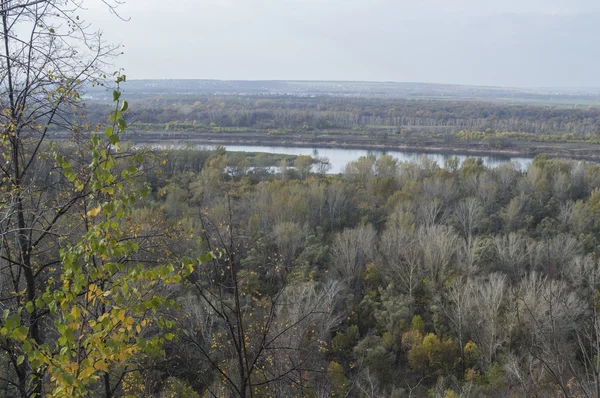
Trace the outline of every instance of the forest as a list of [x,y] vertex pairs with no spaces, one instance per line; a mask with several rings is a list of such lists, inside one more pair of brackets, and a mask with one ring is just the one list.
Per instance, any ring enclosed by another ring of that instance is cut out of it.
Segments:
[[[36,170],[49,169],[47,180],[34,179],[39,188],[28,193],[24,212],[36,244],[28,247],[36,285],[50,287],[31,303],[17,289],[21,277],[4,268],[5,293],[20,311],[4,310],[3,339],[4,396],[28,395],[35,372],[51,372],[44,383],[57,386],[55,396],[68,386],[69,395],[202,397],[207,396],[347,396],[354,397],[597,396],[599,327],[598,304],[600,201],[600,165],[538,156],[529,169],[522,171],[510,163],[491,170],[475,157],[460,163],[454,157],[441,166],[427,158],[400,164],[389,156],[359,158],[337,176],[315,172],[304,156],[282,163],[279,170],[239,167],[240,155],[192,149],[153,153],[129,152],[126,144],[113,155],[98,137],[92,139],[92,158],[77,152],[73,158],[99,165],[91,175],[69,164],[70,151],[59,151],[34,163]],[[14,226],[9,215],[3,220],[3,260],[19,264],[11,238]],[[24,336],[27,319],[39,309],[45,343]],[[51,227],[37,228],[55,219],[56,205],[72,202]]]
[[[225,96],[190,95],[175,97],[154,96],[134,101],[136,108],[127,118],[138,129],[182,131],[264,131],[281,134],[293,132],[309,134],[316,131],[326,131],[346,134],[387,133],[393,136],[422,133],[460,139],[459,132],[480,132],[495,133],[500,137],[513,135],[528,140],[582,141],[598,139],[599,107],[537,106],[475,101],[437,100],[414,100],[406,99],[337,97],[319,96],[314,97],[272,96],[268,97],[231,95]],[[89,105],[87,112],[90,121],[101,121],[107,107],[95,101]]]
[[[155,397],[159,398],[240,397],[600,397],[600,164],[538,155],[524,171],[512,163],[488,169],[479,158],[451,158],[441,165],[426,157],[402,164],[390,156],[362,157],[348,164],[342,173],[329,175],[327,160],[300,156],[228,153],[222,146],[207,151],[192,146],[166,151],[143,149],[127,140],[135,123],[168,129],[205,127],[225,134],[232,128],[267,129],[275,137],[289,129],[339,128],[363,134],[365,126],[403,134],[404,125],[443,127],[463,135],[523,134],[569,140],[594,140],[598,110],[466,103],[326,98],[209,98],[173,105],[126,101],[126,74],[104,70],[122,48],[110,45],[80,17],[83,1],[16,0],[0,2],[0,197],[0,397]],[[85,88],[91,86],[107,91],[111,105],[85,104]],[[120,2],[102,1],[114,15]]]
[[169,160],[152,180],[152,206],[162,212],[169,226],[185,233],[188,239],[177,238],[181,254],[222,253],[195,270],[192,284],[178,293],[179,310],[171,315],[181,323],[177,338],[167,344],[166,351],[178,358],[168,373],[200,396],[243,396],[242,390],[253,390],[254,396],[351,396],[355,397],[420,396],[597,396],[598,380],[598,234],[600,210],[600,166],[539,156],[526,172],[510,164],[489,170],[473,157],[461,164],[454,159],[441,166],[424,157],[416,162],[399,164],[389,156],[360,158],[335,177],[303,172],[298,168],[234,176],[225,172],[229,156],[223,149],[188,158],[204,158],[201,168],[178,160],[182,153],[168,153]]

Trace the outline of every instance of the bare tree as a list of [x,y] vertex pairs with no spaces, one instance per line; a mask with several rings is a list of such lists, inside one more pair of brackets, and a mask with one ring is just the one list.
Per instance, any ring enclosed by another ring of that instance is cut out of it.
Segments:
[[[326,363],[320,354],[324,348],[323,344],[333,329],[344,317],[337,309],[341,285],[335,281],[288,284],[276,293],[268,297],[251,299],[240,297],[243,309],[239,318],[234,313],[236,304],[234,297],[221,295],[218,288],[198,279],[194,281],[195,294],[186,300],[186,310],[201,316],[187,317],[182,327],[181,340],[190,344],[183,355],[194,354],[216,377],[213,383],[206,379],[209,391],[215,395],[224,390],[231,396],[262,396],[268,392],[280,396],[305,393],[317,382]],[[245,343],[241,343],[240,333],[242,324],[245,331]]]
[[572,259],[581,253],[580,243],[572,236],[568,234],[561,234],[537,242],[535,246],[534,259],[537,269],[546,273],[551,276],[555,276],[562,275],[564,269]]
[[470,199],[461,200],[457,205],[454,212],[456,218],[465,242],[465,251],[467,255],[467,266],[470,270],[474,264],[473,249],[474,233],[483,220],[483,208],[481,204],[477,199],[469,198]]
[[468,198],[470,199],[461,200],[457,205],[454,212],[460,226],[463,236],[467,242],[471,242],[473,238],[473,234],[482,221],[483,212],[481,203],[476,198]]
[[332,166],[330,162],[330,159],[326,157],[317,157],[316,160],[317,162],[315,166],[315,170],[318,174],[323,175],[327,174],[328,171],[331,170]]
[[570,397],[569,388],[566,383],[573,376],[571,368],[576,351],[569,338],[577,329],[585,307],[574,291],[563,281],[557,281],[533,272],[524,278],[511,297],[513,325],[522,333],[527,342],[528,354],[531,358],[524,362],[534,361],[536,366],[547,372],[558,385],[565,397]]
[[360,280],[367,264],[374,259],[375,251],[375,243],[376,233],[374,229],[370,224],[366,226],[360,226],[354,229],[347,229],[335,236],[331,251],[332,261],[333,266],[343,279],[348,282],[351,288],[356,286]]
[[422,257],[422,252],[414,233],[401,226],[392,224],[382,233],[379,244],[379,251],[381,258],[381,267],[383,274],[387,276],[401,291],[412,296],[415,289],[422,279],[423,274]]
[[474,295],[475,291],[473,282],[469,277],[459,276],[452,281],[445,293],[446,304],[440,307],[449,320],[457,336],[461,354],[461,363],[462,371],[464,374],[465,368],[464,347],[466,342],[466,338],[474,304]]
[[418,224],[426,227],[430,227],[436,224],[442,224],[444,220],[444,211],[443,205],[441,201],[436,199],[422,201],[417,205],[416,220]]
[[573,201],[568,200],[560,203],[558,207],[558,212],[557,219],[561,226],[564,231],[568,230],[571,226],[573,222],[574,218],[574,210]]
[[424,270],[428,273],[431,280],[436,286],[441,286],[448,276],[451,271],[451,266],[456,259],[459,247],[460,238],[452,229],[446,226],[434,225],[428,228],[422,226],[417,233],[419,243],[423,251],[423,260]]
[[474,289],[473,301],[474,319],[472,333],[481,349],[484,368],[488,369],[496,355],[497,351],[505,341],[504,331],[502,325],[502,320],[500,311],[504,301],[504,295],[506,288],[506,277],[498,273],[494,273],[482,280],[475,281],[473,285]]
[[431,178],[423,181],[422,186],[422,190],[425,197],[431,198],[435,198],[441,201],[444,206],[446,206],[457,198],[458,194],[459,194],[457,186],[453,179]]
[[509,271],[513,277],[520,277],[525,270],[523,268],[526,263],[528,258],[526,237],[516,233],[510,233],[507,235],[501,235],[494,237],[494,245],[496,254],[500,268],[504,271]]
[[576,340],[579,350],[581,361],[570,362],[570,367],[577,380],[579,388],[586,397],[600,397],[600,368],[597,363],[600,356],[600,315],[598,311],[598,301],[600,277],[600,263],[591,256],[574,258],[568,267],[569,277],[574,286],[578,287],[577,291],[583,301],[587,303],[587,310],[584,314],[583,321],[583,327],[579,327],[576,331]]
[[361,392],[361,397],[370,398],[380,398],[389,397],[390,393],[379,387],[379,383],[376,377],[372,374],[368,368],[363,371],[360,374],[356,384],[356,389]]

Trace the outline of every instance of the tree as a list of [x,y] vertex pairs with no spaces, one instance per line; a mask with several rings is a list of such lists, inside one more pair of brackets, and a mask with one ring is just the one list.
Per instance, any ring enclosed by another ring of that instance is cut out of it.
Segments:
[[379,251],[381,258],[383,274],[387,276],[395,285],[410,296],[412,296],[417,285],[421,282],[423,275],[422,258],[421,249],[412,231],[394,223],[391,223],[382,234],[379,243]]
[[351,289],[357,286],[362,277],[368,263],[373,260],[375,248],[375,242],[376,234],[374,228],[370,225],[358,227],[354,229],[346,229],[342,232],[336,235],[333,243],[332,250],[333,265],[343,280],[347,281]]
[[573,236],[566,234],[560,234],[546,238],[537,242],[534,248],[535,252],[533,253],[536,267],[541,271],[551,276],[561,275],[571,259],[576,257],[581,251],[580,244]]
[[[514,327],[523,335],[523,342],[527,347],[527,358],[523,363],[533,363],[533,367],[544,369],[557,384],[565,397],[570,396],[569,392],[568,381],[572,375],[571,365],[575,360],[576,349],[569,339],[578,328],[578,321],[585,311],[585,305],[569,287],[565,281],[554,280],[533,272],[526,276],[520,283],[511,300],[512,306],[512,316],[515,320]],[[524,370],[531,373],[539,370]],[[516,374],[524,372],[516,370]]]
[[313,164],[313,160],[310,156],[304,155],[300,155],[295,158],[294,165],[298,173],[301,180],[306,179],[309,175]]
[[423,263],[424,269],[431,281],[437,286],[441,286],[448,276],[451,271],[450,267],[455,259],[459,246],[459,237],[451,228],[441,225],[434,225],[430,227],[422,227],[418,230],[417,237],[423,253]]
[[[27,233],[41,243],[38,234],[61,237],[57,242],[42,243],[45,249],[60,245],[58,252],[42,253],[30,259],[35,275],[39,275],[33,296],[22,297],[17,289],[14,296],[19,299],[15,306],[4,311],[0,333],[3,337],[1,346],[13,370],[7,369],[6,383],[12,383],[22,397],[48,390],[53,396],[77,397],[89,395],[92,390],[110,398],[117,392],[125,373],[132,370],[128,360],[135,356],[140,360],[146,355],[157,354],[164,339],[170,337],[149,332],[149,328],[164,324],[155,315],[156,310],[168,303],[163,292],[165,284],[177,282],[191,270],[192,262],[188,260],[179,271],[171,265],[146,266],[141,263],[140,242],[152,239],[139,224],[133,222],[135,204],[148,191],[133,186],[134,179],[140,172],[144,157],[142,153],[120,152],[120,136],[126,127],[123,114],[128,108],[127,102],[119,102],[120,92],[115,90],[115,109],[111,115],[112,125],[105,130],[106,142],[93,133],[89,145],[90,156],[88,165],[75,173],[73,163],[56,149],[52,153],[56,166],[56,177],[77,201],[64,211],[64,218],[69,221],[47,230],[37,231],[35,222]],[[72,235],[60,235],[59,226],[69,227]],[[49,261],[47,274],[38,265],[43,261]],[[10,259],[11,251],[5,250],[4,259]],[[14,287],[18,289],[19,279],[13,279]],[[117,83],[124,81],[125,77],[118,77]],[[48,382],[47,387],[41,388],[44,380]],[[32,217],[24,211],[23,217]],[[70,221],[79,217],[81,222]]]
[[472,286],[474,291],[472,306],[474,313],[474,327],[472,333],[481,350],[484,370],[489,369],[496,355],[496,351],[501,347],[504,342],[504,335],[502,325],[502,320],[500,311],[503,304],[506,287],[506,278],[503,274],[493,273],[483,280],[475,280]]
[[360,156],[356,161],[351,162],[347,164],[344,170],[344,178],[349,181],[352,181],[363,186],[367,186],[367,184],[371,182],[375,175],[374,167],[376,162],[376,155]]
[[325,348],[325,342],[333,327],[339,323],[341,318],[336,309],[341,286],[337,281],[317,282],[312,281],[288,283],[274,293],[268,294],[250,290],[257,285],[248,282],[252,277],[237,265],[239,277],[228,282],[224,281],[214,285],[210,278],[215,278],[215,274],[203,273],[207,278],[194,278],[193,300],[186,308],[201,312],[201,317],[183,323],[180,340],[189,344],[183,348],[184,355],[196,357],[214,372],[214,380],[206,382],[205,390],[213,395],[220,390],[228,391],[231,395],[241,397],[262,396],[268,392],[282,396],[295,393],[304,394],[314,386],[319,373],[326,365],[319,355]]
[[298,249],[302,246],[306,233],[301,226],[293,222],[286,222],[275,225],[273,232],[276,244],[277,244],[279,254],[283,257],[287,264],[291,264]]
[[344,184],[339,181],[335,181],[327,186],[326,195],[326,202],[330,223],[333,227],[337,226],[340,222],[339,218],[342,211],[347,202],[347,199]]
[[332,166],[328,157],[317,157],[316,160],[316,164],[315,166],[317,174],[322,175],[328,174],[326,173],[331,170]]
[[435,199],[425,200],[417,204],[417,208],[416,215],[418,225],[424,226],[428,228],[436,225],[437,224],[442,224],[444,220],[443,204],[439,199],[433,198]]
[[510,273],[514,278],[518,278],[523,275],[525,270],[524,267],[528,258],[526,238],[520,234],[511,232],[507,235],[499,235],[494,238],[494,247],[497,260],[500,270]]
[[[4,200],[2,204],[4,217],[0,226],[2,269],[6,275],[10,275],[11,287],[2,292],[10,319],[20,332],[26,331],[27,339],[23,339],[23,334],[8,336],[3,347],[12,369],[8,372],[7,383],[12,383],[21,397],[43,392],[44,367],[33,366],[29,358],[23,355],[24,341],[35,347],[43,347],[51,333],[47,333],[49,309],[39,301],[46,290],[60,278],[52,278],[53,270],[64,263],[59,257],[59,238],[68,239],[71,233],[77,233],[84,224],[72,216],[74,211],[103,188],[103,181],[93,184],[89,174],[80,173],[85,164],[85,150],[74,146],[81,132],[74,120],[81,98],[78,90],[85,85],[99,84],[102,75],[101,70],[107,57],[113,56],[116,49],[103,43],[100,33],[89,30],[89,25],[77,15],[81,6],[80,1],[26,0],[0,2],[0,14],[2,18],[0,76],[2,91],[0,98],[0,151],[2,158],[0,188]],[[75,139],[68,150],[57,149],[53,160],[47,151],[47,137],[52,131],[73,134]],[[124,123],[121,117],[114,116],[114,122]],[[28,311],[23,311],[23,303],[29,303]],[[104,155],[103,165],[111,164]],[[115,139],[117,130],[108,134]]]
[[465,355],[464,350],[465,342],[465,338],[468,332],[467,328],[470,322],[474,305],[474,290],[473,281],[467,277],[459,276],[454,279],[449,285],[445,294],[446,304],[441,307],[450,321],[453,328],[458,338],[458,343],[461,350],[461,361],[462,371],[464,374],[465,368]]
[[599,295],[598,286],[600,279],[600,264],[591,256],[575,258],[571,263],[569,278],[577,289],[580,299],[587,304],[588,310],[584,312],[583,317],[584,327],[578,329],[575,333],[582,364],[575,360],[570,363],[571,370],[577,379],[578,385],[586,397],[600,397],[600,367],[598,363],[600,356],[600,318],[598,300]]
[[[341,284],[336,281],[314,281],[310,265],[291,267],[294,254],[303,247],[305,230],[300,221],[308,218],[308,214],[298,215],[296,203],[303,203],[309,209],[307,198],[319,203],[319,188],[299,181],[261,183],[256,196],[250,193],[245,179],[236,180],[223,173],[223,153],[216,153],[189,188],[194,199],[191,211],[199,220],[198,234],[202,240],[202,246],[187,248],[192,253],[200,249],[214,252],[215,256],[197,269],[190,278],[192,284],[181,299],[186,311],[176,318],[182,329],[178,335],[183,344],[169,343],[169,349],[183,359],[177,361],[176,371],[193,382],[198,391],[214,395],[249,396],[263,396],[268,391],[276,395],[305,393],[315,386],[319,371],[326,367],[320,355],[333,326],[339,322],[337,304]],[[262,244],[260,229],[269,230],[267,245]],[[264,208],[267,218],[263,224],[258,215]],[[198,372],[204,372],[201,380],[197,380]]]
[[480,224],[482,220],[483,213],[481,203],[476,199],[470,198],[465,200],[461,200],[455,208],[455,214],[463,236],[466,241],[468,250],[471,248],[473,240],[473,234]]

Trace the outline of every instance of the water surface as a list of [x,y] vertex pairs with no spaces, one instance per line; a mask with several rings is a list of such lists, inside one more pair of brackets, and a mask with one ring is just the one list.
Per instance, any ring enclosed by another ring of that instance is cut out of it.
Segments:
[[[491,167],[497,167],[505,163],[514,162],[517,166],[523,170],[529,166],[533,159],[532,157],[527,157],[496,155],[485,155],[450,153],[443,153],[416,151],[382,150],[338,148],[312,147],[278,146],[250,145],[223,145],[227,151],[234,152],[257,152],[292,155],[307,155],[314,158],[319,157],[323,157],[328,158],[331,165],[330,173],[342,173],[346,165],[362,156],[374,155],[377,157],[384,155],[389,155],[401,162],[418,160],[421,156],[426,156],[435,161],[442,167],[447,159],[457,157],[461,163],[468,157],[476,157],[481,158],[486,166]],[[190,144],[163,142],[152,144],[152,147],[165,149],[176,148],[189,147]],[[215,145],[192,145],[198,147],[211,148],[215,148]]]
[[412,151],[378,150],[335,148],[274,146],[264,146],[224,145],[227,151],[236,152],[262,152],[295,155],[308,155],[314,157],[327,157],[332,165],[330,173],[339,173],[343,171],[346,164],[356,160],[361,156],[374,155],[378,157],[382,155],[389,155],[402,162],[416,160],[425,155],[434,160],[442,167],[446,160],[455,156],[460,159],[461,164],[467,157],[480,157],[486,166],[491,167],[496,167],[502,164],[510,162],[515,162],[523,171],[532,162],[533,158],[511,156],[491,155],[457,154]]

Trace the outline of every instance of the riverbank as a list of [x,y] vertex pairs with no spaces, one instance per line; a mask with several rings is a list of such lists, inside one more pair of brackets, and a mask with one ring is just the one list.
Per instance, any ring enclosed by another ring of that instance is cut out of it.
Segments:
[[412,137],[408,138],[392,136],[310,134],[270,134],[262,132],[248,133],[215,133],[193,132],[145,131],[134,130],[127,133],[126,139],[138,144],[147,143],[171,143],[175,145],[187,143],[194,145],[243,145],[313,147],[348,149],[360,149],[380,151],[405,151],[429,153],[482,155],[533,157],[543,153],[553,157],[571,158],[579,160],[600,161],[600,144],[574,143],[531,142],[515,140],[507,140],[502,143],[503,147],[492,147],[490,143],[483,141],[439,140],[427,137]]

